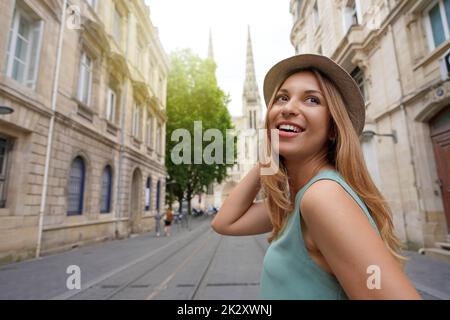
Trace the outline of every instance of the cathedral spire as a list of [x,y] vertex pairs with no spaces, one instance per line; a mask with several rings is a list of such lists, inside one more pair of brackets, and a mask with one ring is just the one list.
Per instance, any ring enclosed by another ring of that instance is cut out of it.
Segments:
[[243,91],[243,114],[249,118],[248,122],[250,128],[255,128],[259,126],[259,122],[261,109],[260,99],[258,87],[256,79],[252,45],[250,30],[250,26],[248,26],[247,49],[246,73]]
[[208,58],[212,60],[214,60],[214,54],[213,47],[212,36],[211,27],[209,30],[209,41],[208,54]]

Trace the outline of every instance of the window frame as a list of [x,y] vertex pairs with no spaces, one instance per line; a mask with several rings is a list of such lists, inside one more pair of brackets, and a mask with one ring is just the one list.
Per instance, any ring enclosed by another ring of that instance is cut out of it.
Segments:
[[115,90],[110,87],[108,87],[107,94],[107,101],[106,116],[106,120],[111,123],[115,124],[116,122],[117,99],[117,94]]
[[156,206],[156,211],[159,212],[161,208],[161,203],[160,199],[161,195],[161,184],[162,186],[161,180],[159,180],[157,181],[156,192],[156,201],[155,208]]
[[144,211],[148,212],[152,210],[152,193],[151,195],[152,189],[152,177],[150,176],[148,176],[146,182],[144,198]]
[[[84,208],[84,196],[86,184],[86,164],[84,158],[80,156],[77,156],[72,160],[69,172],[67,198],[67,206],[66,215],[69,216],[80,216],[83,214]],[[80,186],[80,193],[78,196],[78,208],[75,210],[70,210],[73,209],[69,207],[70,187],[71,185],[72,171],[74,164],[77,161],[81,161],[82,167],[82,171]]]
[[133,110],[132,132],[132,136],[137,139],[141,140],[142,126],[142,106],[135,102]]
[[149,147],[153,147],[153,118],[151,114],[148,114],[146,122],[146,145]]
[[161,142],[162,136],[162,127],[160,123],[158,122],[157,121],[156,128],[156,150],[158,154],[162,154],[162,140]]
[[[423,15],[425,26],[426,33],[427,37],[428,48],[430,52],[433,51],[444,43],[450,40],[450,32],[449,19],[450,17],[447,17],[445,10],[444,0],[435,0],[428,5],[424,11]],[[444,41],[438,45],[435,44],[431,21],[430,16],[430,12],[437,4],[439,7],[439,12],[441,17],[442,25],[444,32]]]
[[363,70],[357,66],[350,73],[355,82],[358,86],[365,101],[365,102],[369,101],[369,99],[367,87],[366,83],[365,74]]
[[2,188],[0,188],[0,208],[6,208],[7,200],[7,192],[9,179],[10,165],[10,159],[12,151],[13,143],[12,139],[5,136],[0,135],[0,139],[4,140],[4,148],[5,152],[3,157],[2,168],[0,168],[0,184],[2,184]]
[[[94,68],[94,59],[85,51],[87,50],[82,50],[80,56],[79,69],[78,90],[77,97],[78,101],[82,103],[87,106],[90,106],[91,102],[92,94],[92,87]],[[85,96],[81,96],[84,94],[85,82],[86,81],[84,72],[87,72],[89,76],[88,82],[87,93],[87,98],[85,102],[84,97]],[[90,65],[84,68],[84,64],[89,60]]]
[[[113,171],[111,166],[107,165],[106,167],[105,165],[103,172],[102,171],[101,186],[100,208],[100,213],[102,214],[106,214],[111,213],[112,209],[112,197],[113,175]],[[104,191],[105,174],[107,174],[109,179],[108,181],[106,199],[103,197],[105,196]],[[106,208],[102,206],[106,203]]]
[[[8,31],[6,53],[6,75],[15,81],[35,91],[39,73],[39,64],[43,39],[44,21],[40,17],[36,18],[31,17],[21,6],[15,3],[11,24]],[[24,19],[28,25],[28,39],[21,39],[23,40],[27,40],[27,49],[24,60],[17,58],[16,54],[17,48],[18,38],[25,38],[19,33],[20,23]],[[13,75],[14,66],[16,60],[23,64],[23,70],[22,79],[16,79]],[[35,55],[31,55],[34,50]]]

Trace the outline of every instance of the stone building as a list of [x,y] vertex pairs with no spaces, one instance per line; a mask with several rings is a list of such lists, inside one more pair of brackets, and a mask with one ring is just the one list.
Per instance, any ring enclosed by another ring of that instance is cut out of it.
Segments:
[[150,20],[149,10],[142,0],[35,0],[6,0],[0,2],[0,28],[5,31],[0,36],[0,105],[14,108],[14,113],[0,116],[0,262],[8,262],[68,249],[88,243],[127,236],[131,233],[147,231],[154,227],[156,213],[163,208],[166,172],[164,165],[166,111],[166,80],[168,72],[168,59],[160,43],[157,30]]
[[449,59],[444,59],[450,48],[450,0],[340,0],[336,1],[316,0],[307,1],[291,0],[290,9],[294,19],[290,40],[298,53],[319,53],[330,57],[344,67],[356,80],[365,96],[367,113],[365,130],[361,143],[369,169],[374,180],[391,205],[396,230],[401,239],[412,249],[426,248],[424,252],[444,258],[449,256],[450,251],[443,250],[447,245],[450,222],[450,105]]

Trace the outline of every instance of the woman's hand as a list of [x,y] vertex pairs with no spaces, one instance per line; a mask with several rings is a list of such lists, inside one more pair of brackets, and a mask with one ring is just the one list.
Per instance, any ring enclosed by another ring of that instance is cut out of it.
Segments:
[[272,231],[272,225],[264,201],[253,202],[261,187],[260,180],[260,167],[257,163],[231,192],[222,205],[219,211],[216,215],[211,224],[212,228],[218,233],[225,235],[239,236],[260,234]]

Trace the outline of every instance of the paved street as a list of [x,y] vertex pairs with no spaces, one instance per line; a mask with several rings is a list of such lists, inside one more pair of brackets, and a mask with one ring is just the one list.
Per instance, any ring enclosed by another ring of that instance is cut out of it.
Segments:
[[[253,237],[225,237],[218,235],[210,229],[210,218],[192,218],[189,230],[174,226],[171,237],[156,237],[153,232],[126,239],[97,244],[42,258],[4,266],[0,270],[0,299],[191,299],[195,300],[210,299],[258,299],[259,280],[263,256],[267,246],[265,235]],[[450,299],[450,264],[433,260],[410,252],[412,259],[407,266],[407,272],[425,299]],[[66,281],[69,276],[65,271],[69,265],[78,265],[81,271],[81,290],[67,290]]]

